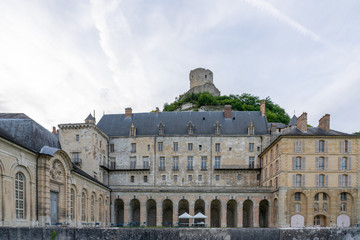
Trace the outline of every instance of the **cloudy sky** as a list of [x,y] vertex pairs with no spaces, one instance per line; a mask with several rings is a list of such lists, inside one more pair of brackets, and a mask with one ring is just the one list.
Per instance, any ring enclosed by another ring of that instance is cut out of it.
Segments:
[[215,84],[223,95],[249,93],[264,98],[268,96],[285,109],[291,117],[294,113],[298,116],[306,110],[310,124],[317,126],[319,118],[326,113],[331,114],[331,128],[351,133],[360,130],[360,0],[301,0],[233,0],[151,0],[95,1],[81,0],[5,0],[0,2],[0,112],[23,112],[50,130],[52,126],[61,123],[82,122],[91,111],[96,110],[97,121],[105,113],[123,113],[125,107],[132,107],[134,112],[148,112],[169,102],[189,89],[189,70],[201,67],[213,70]]

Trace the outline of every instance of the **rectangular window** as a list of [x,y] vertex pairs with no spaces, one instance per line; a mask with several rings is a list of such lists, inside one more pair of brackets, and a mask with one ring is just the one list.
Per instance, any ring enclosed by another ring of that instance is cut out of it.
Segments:
[[174,182],[177,182],[178,180],[178,176],[176,175],[173,176]]
[[193,149],[193,143],[188,143],[188,151],[192,151]]
[[188,181],[192,181],[192,175],[188,175]]
[[302,153],[302,140],[296,140],[295,143],[295,152],[298,153]]
[[188,156],[188,159],[187,170],[193,170],[193,157],[192,156]]
[[207,157],[206,156],[202,156],[201,161],[201,170],[206,170],[207,168]]
[[202,145],[199,145],[199,151],[202,151]]
[[319,175],[318,176],[318,186],[320,187],[324,187],[325,183],[325,175],[321,174]]
[[216,152],[220,152],[220,143],[216,143],[215,146],[215,150]]
[[131,143],[131,153],[136,153],[136,143]]
[[342,212],[346,212],[346,204],[344,203],[343,202],[340,206],[340,211]]
[[178,170],[179,168],[178,163],[179,165],[179,157],[177,156],[173,156],[173,170]]
[[347,199],[347,193],[346,192],[342,192],[341,195],[341,201],[346,201]]
[[300,192],[296,192],[295,195],[295,201],[301,201],[301,193]]
[[162,152],[163,150],[163,143],[162,142],[158,142],[158,152]]
[[254,152],[254,143],[249,143],[249,152]]
[[166,175],[162,175],[162,181],[166,181]]
[[241,174],[238,174],[237,176],[237,180],[240,181],[242,177]]
[[144,178],[144,182],[147,183],[148,182],[148,178],[145,174]]
[[216,181],[219,181],[220,179],[220,175],[216,175],[215,177]]
[[143,156],[143,169],[149,169],[149,157],[145,156],[144,158]]
[[198,175],[198,181],[202,181],[202,175]]
[[112,170],[116,169],[116,158],[110,158],[110,167]]
[[300,170],[301,168],[301,157],[296,157],[295,160],[295,168],[296,170]]
[[300,187],[301,185],[301,180],[302,176],[299,174],[298,173],[295,177],[295,187]]
[[130,157],[130,169],[136,169],[136,157]]
[[319,158],[318,162],[319,160],[318,165],[318,169],[320,170],[324,170],[325,162],[325,161],[324,157],[319,157],[318,160]]
[[319,207],[318,203],[315,203],[314,206],[314,212],[318,212],[319,211]]
[[298,203],[296,203],[295,206],[295,212],[300,212],[301,211],[300,206],[302,206]]
[[79,141],[79,135],[76,135],[76,141]]
[[113,153],[114,151],[114,144],[110,144],[110,152]]
[[321,140],[319,142],[319,147],[318,152],[323,153],[321,152],[325,152],[325,141]]
[[148,150],[149,152],[150,150],[150,145],[147,146]]
[[349,167],[346,166],[348,166],[348,162],[346,157],[342,157],[344,158],[341,158],[341,170],[345,170]]
[[176,152],[178,151],[178,142],[174,142],[173,145],[173,151]]
[[254,162],[255,158],[253,157],[249,157],[249,168],[254,168],[254,166],[255,160]]
[[215,164],[214,168],[217,169],[221,168],[220,167],[220,163],[221,157],[220,156],[216,156],[215,159]]
[[160,157],[160,161],[159,170],[165,170],[165,157],[161,156],[163,157]]
[[81,161],[79,157],[79,154],[81,153],[77,152],[73,152],[72,154],[72,158],[74,163],[81,163]]
[[325,203],[323,203],[323,211],[326,212],[327,210],[327,204]]

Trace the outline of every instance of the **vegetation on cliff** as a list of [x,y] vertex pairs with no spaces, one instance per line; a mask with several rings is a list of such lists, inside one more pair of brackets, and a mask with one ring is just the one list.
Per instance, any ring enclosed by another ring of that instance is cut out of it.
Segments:
[[[189,103],[193,103],[193,109],[196,110],[202,106],[216,106],[231,105],[233,110],[238,111],[260,111],[260,103],[261,99],[259,97],[249,94],[245,93],[241,95],[237,95],[221,96],[215,97],[205,91],[204,93],[190,94],[181,98],[176,98],[174,102],[170,104],[166,103],[165,102],[163,111],[174,111],[180,109],[184,104]],[[266,97],[266,113],[268,122],[281,122],[285,124],[289,124],[290,118],[283,108],[276,104],[271,101],[270,97]]]

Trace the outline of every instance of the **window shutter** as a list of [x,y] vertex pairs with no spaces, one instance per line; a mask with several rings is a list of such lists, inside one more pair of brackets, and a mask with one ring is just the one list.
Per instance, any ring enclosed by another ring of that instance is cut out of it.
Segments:
[[352,151],[352,142],[350,139],[348,142],[348,152],[351,153]]
[[302,142],[304,141],[300,140],[299,141],[299,146],[300,152],[303,152],[303,147],[302,144],[303,146]]
[[341,149],[341,153],[344,153],[345,151],[345,141],[341,141],[340,144]]
[[315,150],[317,154],[319,151],[319,142],[317,139],[315,142]]
[[298,146],[298,142],[299,141],[295,140],[294,145],[294,152],[297,153],[298,149],[297,144]]
[[328,150],[328,141],[325,141],[325,151],[327,154]]
[[343,157],[339,157],[338,160],[338,169],[341,170],[342,158]]
[[318,188],[319,184],[319,175],[316,175],[316,185]]
[[348,187],[351,187],[351,175],[348,175]]
[[316,157],[315,166],[317,171],[319,168],[319,159],[320,158]]
[[348,170],[351,170],[352,168],[352,159],[351,155],[348,159]]
[[293,175],[293,185],[295,188],[296,184],[295,186],[296,180],[296,175]]
[[305,184],[305,174],[303,174],[302,177],[302,185],[304,188]]
[[328,187],[328,175],[326,175],[325,178],[325,186]]
[[342,186],[341,182],[342,184],[341,179],[341,175],[338,176],[339,187],[340,187]]
[[296,168],[296,157],[293,157],[292,160],[292,169],[295,170]]
[[328,157],[326,157],[325,160],[325,170],[329,169],[328,168]]
[[305,169],[305,165],[306,159],[305,157],[302,157],[302,166],[301,164],[302,169]]

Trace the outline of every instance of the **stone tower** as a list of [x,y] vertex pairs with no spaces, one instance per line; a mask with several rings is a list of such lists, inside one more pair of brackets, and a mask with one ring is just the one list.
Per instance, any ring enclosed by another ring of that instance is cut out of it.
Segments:
[[192,93],[196,93],[209,92],[211,95],[216,96],[220,96],[220,92],[213,83],[213,75],[212,71],[207,69],[201,68],[196,68],[198,69],[191,70],[189,75],[190,83],[190,90],[188,90],[184,95],[180,96],[183,97],[187,95]]

